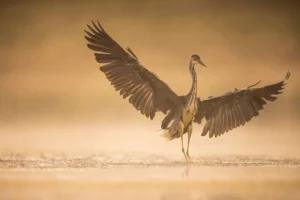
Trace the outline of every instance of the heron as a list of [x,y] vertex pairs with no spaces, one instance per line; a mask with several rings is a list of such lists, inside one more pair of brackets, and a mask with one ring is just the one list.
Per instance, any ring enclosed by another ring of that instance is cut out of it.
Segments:
[[[259,115],[267,103],[275,101],[282,92],[286,83],[290,76],[289,70],[282,81],[262,87],[256,87],[261,81],[251,85],[240,89],[235,89],[222,95],[213,97],[211,96],[203,100],[198,96],[197,89],[197,78],[195,66],[207,67],[198,54],[194,54],[190,57],[189,64],[189,71],[191,76],[192,82],[190,89],[186,95],[178,95],[163,81],[155,74],[142,65],[134,52],[129,47],[123,48],[106,32],[99,22],[92,21],[90,25],[86,24],[89,30],[84,30],[86,34],[84,37],[87,41],[87,47],[94,52],[95,60],[102,65],[99,69],[104,73],[106,78],[120,95],[125,99],[129,99],[129,103],[138,111],[147,118],[153,120],[158,112],[163,113],[164,117],[161,123],[162,134],[168,141],[181,138],[181,150],[187,162],[192,160],[189,153],[190,142],[193,130],[193,123],[200,124],[205,120],[201,136],[217,137],[238,127],[243,126],[253,118]],[[185,152],[183,134],[188,134],[186,151]]]

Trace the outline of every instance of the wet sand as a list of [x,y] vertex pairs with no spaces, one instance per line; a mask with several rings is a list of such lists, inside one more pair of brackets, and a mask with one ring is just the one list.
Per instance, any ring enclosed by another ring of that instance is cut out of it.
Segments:
[[255,157],[205,157],[194,159],[192,163],[188,164],[179,160],[168,160],[164,158],[145,158],[140,160],[136,159],[124,158],[113,160],[106,157],[94,156],[95,157],[59,158],[14,158],[6,157],[1,159],[0,182],[1,191],[0,195],[1,199],[137,199],[166,200],[170,199],[201,200],[208,199],[219,200],[270,199],[274,200],[279,199],[300,199],[300,160],[293,159]]

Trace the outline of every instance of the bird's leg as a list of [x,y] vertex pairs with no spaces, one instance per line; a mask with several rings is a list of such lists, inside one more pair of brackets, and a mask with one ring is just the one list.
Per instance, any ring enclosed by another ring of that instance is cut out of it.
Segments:
[[179,132],[180,134],[182,146],[182,153],[184,154],[186,161],[188,161],[187,157],[185,153],[184,145],[183,140],[184,125],[181,121],[180,123]]
[[188,160],[191,161],[191,159],[189,155],[189,146],[192,133],[192,125],[191,123],[188,127],[188,141],[186,155]]

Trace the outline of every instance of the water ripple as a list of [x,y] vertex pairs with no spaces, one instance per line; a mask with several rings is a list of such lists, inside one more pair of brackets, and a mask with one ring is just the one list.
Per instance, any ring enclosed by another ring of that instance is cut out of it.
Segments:
[[180,159],[172,159],[160,156],[148,156],[140,158],[135,158],[128,156],[110,157],[101,155],[84,157],[80,156],[72,156],[68,157],[64,156],[38,156],[14,155],[5,155],[0,157],[0,168],[70,168],[101,168],[119,166],[138,166],[142,167],[157,166],[184,166],[188,165],[197,166],[219,166],[223,167],[230,166],[289,166],[300,166],[300,159],[284,158],[272,158],[260,156],[256,157],[246,156],[233,156],[211,157],[202,157],[194,158],[192,162],[188,163]]

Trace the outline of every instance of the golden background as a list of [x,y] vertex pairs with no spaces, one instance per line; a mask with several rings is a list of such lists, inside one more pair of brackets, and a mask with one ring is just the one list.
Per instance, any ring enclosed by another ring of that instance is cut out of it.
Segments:
[[281,81],[289,69],[292,74],[291,79],[278,99],[273,103],[269,103],[261,113],[244,127],[235,129],[216,139],[200,136],[203,125],[195,124],[191,145],[191,156],[214,154],[246,154],[281,155],[288,156],[299,155],[300,83],[300,44],[299,3],[295,1],[224,1],[220,0],[202,1],[114,1],[2,1],[0,8],[0,23],[1,27],[0,42],[0,152],[38,153],[42,152],[79,154],[102,153],[107,154],[122,153],[147,155],[152,154],[182,156],[179,139],[167,144],[158,132],[163,115],[159,114],[152,122],[138,112],[125,100],[121,98],[99,70],[100,65],[96,62],[92,51],[87,48],[84,32],[91,20],[99,20],[107,32],[123,47],[129,46],[139,58],[142,64],[156,74],[178,94],[186,94],[190,88],[191,78],[187,68],[191,54],[199,54],[208,68],[198,68],[198,93],[203,100],[212,95],[220,95],[234,88],[241,88],[262,80],[261,86]]

